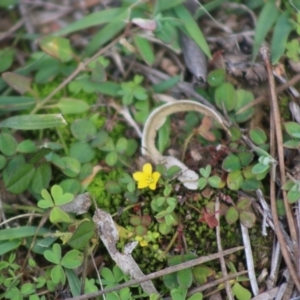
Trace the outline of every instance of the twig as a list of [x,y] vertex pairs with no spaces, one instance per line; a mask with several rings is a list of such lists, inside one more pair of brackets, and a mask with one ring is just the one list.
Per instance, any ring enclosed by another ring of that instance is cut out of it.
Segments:
[[[220,252],[223,250],[222,247],[221,237],[220,228],[220,224],[219,224],[218,225],[216,228],[216,235],[218,251]],[[223,256],[219,258],[221,269],[223,277],[227,277],[229,275],[228,274],[225,261]],[[228,299],[230,300],[234,300],[234,298],[230,284],[227,280],[225,283],[225,286]],[[216,212],[215,216],[219,223],[219,217],[220,217],[219,211],[220,209],[220,202],[218,197],[216,197],[215,204],[215,212]]]
[[[278,94],[282,92],[291,86],[295,85],[300,79],[300,74],[298,74],[296,75],[288,81],[281,85],[275,89],[276,93]],[[239,114],[252,107],[264,101],[268,96],[269,95],[265,94],[257,98],[253,101],[250,103],[246,105],[236,112],[236,114]]]
[[25,18],[23,18],[21,19],[7,31],[6,32],[1,34],[0,37],[0,41],[8,37],[15,31],[19,29],[25,22]]
[[[93,298],[105,294],[122,289],[123,288],[142,283],[143,282],[155,279],[162,276],[188,268],[190,268],[203,263],[216,259],[222,256],[228,255],[241,250],[245,247],[240,246],[217,253],[208,255],[209,256],[202,257],[189,261],[173,266],[164,269],[144,276],[141,278],[129,281],[125,283],[116,286],[112,288],[104,289],[104,290],[89,294],[65,299],[66,300],[84,300],[89,298]],[[233,279],[234,277],[239,276],[238,273],[233,275]]]
[[236,272],[238,273],[231,274],[227,276],[213,281],[206,284],[200,286],[192,290],[188,293],[188,296],[190,296],[198,292],[201,292],[210,289],[215,286],[223,283],[240,276],[246,274],[247,272],[247,270],[243,270],[245,271]]
[[93,56],[85,61],[80,63],[74,72],[68,77],[56,88],[45,98],[37,104],[33,110],[32,109],[31,114],[35,113],[39,110],[43,108],[43,106],[47,104],[52,98],[52,97],[62,89],[72,80],[91,62],[104,53],[118,42],[124,35],[124,33],[123,33],[106,46],[100,50]]
[[[274,157],[275,155],[275,132],[276,134],[278,150],[277,148],[281,179],[281,185],[285,184],[285,172],[284,159],[282,145],[283,145],[281,127],[280,113],[278,108],[277,97],[275,89],[275,83],[270,62],[269,60],[267,48],[263,47],[260,51],[264,61],[267,70],[269,83],[270,87],[271,105],[270,139],[271,151],[271,156]],[[279,221],[276,204],[276,195],[275,182],[271,177],[270,184],[270,194],[272,215],[274,220],[275,232],[277,235],[281,250],[288,269],[297,287],[298,291],[300,291],[300,282],[290,256],[286,248],[286,246],[280,226]],[[291,236],[294,252],[297,257],[297,238],[294,223],[289,204],[287,200],[286,191],[282,191],[287,217],[287,219]]]
[[259,291],[255,273],[254,264],[251,246],[248,229],[241,223],[241,231],[245,248],[246,261],[247,265],[248,273],[252,291],[255,296],[258,295]]
[[271,264],[269,277],[268,277],[267,281],[267,285],[268,289],[275,287],[278,277],[279,268],[282,260],[282,255],[280,251],[280,246],[278,242],[274,240],[273,247]]

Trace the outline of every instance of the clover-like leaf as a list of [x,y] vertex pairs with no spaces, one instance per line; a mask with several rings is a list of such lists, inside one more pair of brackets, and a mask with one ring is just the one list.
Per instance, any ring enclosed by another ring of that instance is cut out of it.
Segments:
[[56,243],[52,245],[52,250],[49,249],[45,250],[44,255],[44,256],[46,259],[54,264],[59,264],[61,259],[61,248],[59,244]]
[[67,223],[71,222],[71,220],[68,214],[58,207],[54,207],[51,211],[50,216],[50,220],[53,224],[61,222],[65,222]]
[[62,266],[66,267],[64,268],[70,268],[68,269],[79,267],[82,263],[83,261],[83,257],[81,252],[75,249],[72,250],[67,252],[64,256],[61,261]]
[[46,209],[47,208],[53,207],[54,205],[52,198],[48,191],[45,189],[44,188],[41,192],[41,194],[43,198],[43,199],[40,200],[37,205],[38,205],[38,207]]

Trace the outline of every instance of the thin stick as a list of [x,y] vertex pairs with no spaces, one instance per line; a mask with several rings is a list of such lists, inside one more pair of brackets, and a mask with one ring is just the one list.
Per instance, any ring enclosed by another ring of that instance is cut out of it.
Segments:
[[[270,134],[271,156],[274,157],[275,155],[275,133],[276,133],[278,152],[279,167],[280,167],[281,182],[282,186],[285,182],[285,176],[284,172],[285,168],[284,163],[284,159],[282,145],[283,145],[281,127],[280,116],[275,88],[275,83],[269,58],[267,48],[263,47],[260,51],[264,61],[267,70],[270,88],[271,104],[271,111]],[[270,182],[270,193],[271,207],[275,230],[285,262],[290,273],[297,287],[298,291],[300,291],[300,282],[290,256],[286,248],[286,244],[280,227],[276,204],[276,191],[275,182],[271,177]],[[289,204],[287,200],[286,191],[282,191],[287,217],[287,219],[291,236],[294,252],[295,256],[297,252],[297,238],[294,223]],[[274,168],[274,165],[271,167]]]
[[[295,85],[300,79],[300,74],[298,74],[286,82],[275,89],[275,90],[277,94],[282,92],[291,86]],[[264,101],[268,96],[267,94],[260,96],[257,98],[252,102],[243,107],[235,113],[237,114],[237,115],[243,112],[249,108],[258,104]]]
[[[216,228],[216,235],[218,251],[220,252],[223,251],[222,246],[220,228],[220,224],[219,224],[218,225]],[[224,257],[223,256],[219,258],[221,269],[223,277],[227,277],[229,275],[228,274]],[[225,286],[228,299],[230,300],[234,300],[234,298],[230,284],[227,280],[225,283]],[[219,215],[220,206],[220,202],[219,197],[216,197],[215,204],[215,210],[216,214],[215,216],[219,223],[219,221],[220,213]]]
[[243,241],[245,248],[245,253],[247,266],[250,283],[254,296],[256,296],[259,294],[259,290],[256,278],[254,264],[253,257],[249,235],[248,228],[247,228],[241,223],[240,222]]
[[240,246],[217,253],[202,257],[189,261],[170,267],[164,269],[144,276],[142,278],[131,280],[125,283],[116,286],[112,288],[104,289],[104,290],[89,294],[65,299],[66,300],[83,300],[96,297],[105,294],[122,289],[123,288],[142,283],[143,282],[155,279],[162,276],[175,272],[188,268],[190,268],[203,263],[216,259],[222,256],[228,255],[237,251],[244,249],[244,247]]

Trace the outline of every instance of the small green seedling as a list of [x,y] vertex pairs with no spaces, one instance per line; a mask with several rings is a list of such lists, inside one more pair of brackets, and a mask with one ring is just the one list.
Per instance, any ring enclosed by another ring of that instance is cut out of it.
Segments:
[[208,183],[211,187],[216,188],[220,188],[222,183],[221,180],[221,178],[215,175],[214,176],[210,176],[211,174],[211,166],[207,164],[206,168],[200,168],[200,170],[199,171],[202,176],[198,181],[198,186],[200,190],[204,189],[207,185]]
[[45,189],[41,190],[41,194],[43,198],[38,202],[38,207],[46,209],[51,208],[50,216],[50,220],[52,223],[65,222],[69,222],[71,221],[70,216],[59,207],[60,206],[68,203],[72,201],[74,197],[74,195],[70,193],[66,193],[64,194],[62,189],[59,185],[55,185],[51,187],[51,194]]

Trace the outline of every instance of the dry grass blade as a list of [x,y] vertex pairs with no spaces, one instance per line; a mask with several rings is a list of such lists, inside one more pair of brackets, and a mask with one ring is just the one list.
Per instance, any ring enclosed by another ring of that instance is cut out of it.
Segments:
[[[281,126],[281,122],[276,93],[275,88],[275,83],[270,62],[267,48],[261,48],[261,54],[263,58],[267,70],[269,83],[270,87],[271,105],[271,112],[270,133],[270,139],[271,147],[271,156],[274,157],[275,153],[275,134],[276,132],[277,148],[281,179],[282,186],[285,182],[285,171],[283,150],[282,146],[283,144]],[[290,256],[287,250],[286,244],[279,224],[279,220],[276,205],[276,198],[275,183],[271,177],[270,184],[270,190],[271,206],[275,229],[280,245],[282,253],[290,273],[294,281],[299,292],[300,290],[300,281],[298,277]],[[282,191],[287,217],[287,219],[291,236],[295,256],[297,257],[298,250],[297,247],[297,237],[294,223],[293,218],[291,211],[290,206],[287,200],[286,191]]]

